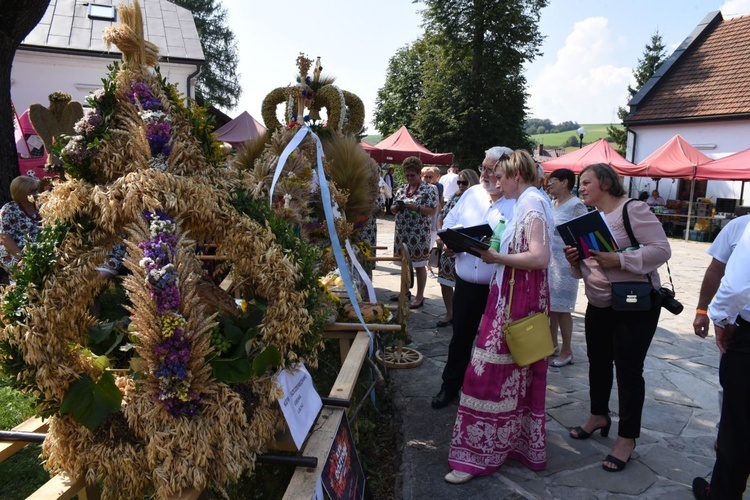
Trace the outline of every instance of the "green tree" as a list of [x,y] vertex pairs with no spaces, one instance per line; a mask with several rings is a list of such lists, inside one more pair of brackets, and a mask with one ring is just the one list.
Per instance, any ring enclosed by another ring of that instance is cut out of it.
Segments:
[[[657,30],[651,39],[650,44],[645,47],[642,58],[638,60],[638,65],[633,71],[633,75],[636,81],[636,87],[628,86],[629,100],[633,98],[641,88],[654,74],[667,58],[666,47],[663,43],[661,36]],[[627,131],[625,127],[609,126],[607,129],[609,136],[612,138],[615,149],[621,154],[625,154],[627,142]],[[628,114],[628,110],[624,107],[618,107],[618,116],[622,122]]]
[[13,118],[13,111],[11,103],[11,70],[16,51],[21,42],[36,25],[45,13],[50,0],[27,0],[22,2],[10,0],[0,0],[0,175],[0,206],[10,200],[10,184],[13,178],[19,174],[18,160],[14,137]]
[[191,11],[193,16],[206,60],[198,79],[196,88],[197,94],[209,103],[226,109],[230,109],[235,107],[241,94],[241,89],[236,71],[239,60],[237,45],[234,33],[227,27],[227,10],[216,0],[171,0],[176,4]]
[[421,74],[423,57],[422,52],[425,48],[423,42],[418,41],[397,50],[395,55],[390,58],[384,86],[379,89],[376,98],[376,107],[373,120],[376,129],[384,136],[388,136],[404,125],[412,129],[419,101],[422,96]]
[[422,65],[423,96],[418,105],[415,122],[417,136],[433,151],[452,151],[462,165],[479,165],[483,158],[483,151],[494,145],[503,145],[514,148],[530,148],[531,142],[524,129],[526,117],[526,81],[522,71],[523,64],[539,55],[539,47],[543,38],[538,29],[540,10],[547,5],[548,0],[520,0],[516,1],[484,0],[424,0],[425,41],[431,48]]

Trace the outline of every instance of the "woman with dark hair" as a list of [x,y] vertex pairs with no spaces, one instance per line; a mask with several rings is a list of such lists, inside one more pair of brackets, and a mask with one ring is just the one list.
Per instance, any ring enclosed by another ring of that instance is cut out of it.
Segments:
[[24,246],[27,241],[34,241],[41,228],[41,219],[36,206],[36,196],[39,191],[40,182],[36,177],[18,176],[11,183],[10,189],[12,201],[5,204],[0,210],[0,265],[10,275],[21,259]]
[[[551,249],[551,257],[549,271],[550,293],[550,328],[557,357],[551,361],[551,366],[561,367],[574,362],[571,344],[573,326],[572,313],[576,304],[578,288],[578,279],[572,276],[563,249],[565,245],[559,233],[554,230]],[[552,203],[555,227],[587,213],[587,208],[572,192],[575,182],[575,173],[568,169],[563,168],[553,171],[550,175],[548,181],[548,192],[553,199]],[[562,345],[558,346],[558,328],[562,338]]]
[[400,256],[402,244],[406,245],[415,271],[417,284],[417,293],[411,303],[409,308],[417,308],[422,306],[424,301],[424,294],[427,278],[426,268],[429,256],[432,215],[436,212],[439,203],[436,189],[430,184],[421,180],[420,176],[423,165],[420,159],[413,156],[405,159],[402,166],[407,181],[406,185],[398,189],[394,197],[395,202],[390,209],[396,215],[394,241],[394,253]]
[[[587,439],[598,429],[605,438],[611,426],[609,403],[613,382],[613,365],[617,377],[619,408],[618,436],[611,452],[601,464],[605,471],[618,472],[624,469],[633,452],[640,433],[641,419],[645,396],[645,384],[643,376],[644,362],[660,316],[661,303],[659,294],[651,294],[651,307],[642,311],[623,311],[612,308],[612,283],[628,281],[650,282],[658,291],[660,283],[657,269],[669,259],[672,250],[659,221],[645,202],[629,201],[617,173],[608,164],[600,163],[586,166],[580,174],[579,189],[583,202],[600,210],[605,217],[619,248],[627,251],[608,252],[592,250],[590,257],[581,260],[576,247],[566,246],[564,250],[574,276],[583,277],[588,303],[585,319],[585,334],[589,364],[589,375],[591,406],[589,416],[582,425],[571,430],[569,435],[575,439]],[[624,222],[625,209],[637,244],[631,241]]]
[[548,311],[549,290],[547,278],[553,222],[551,207],[536,186],[537,172],[535,163],[527,151],[517,150],[498,161],[495,167],[496,182],[501,186],[505,197],[516,200],[514,215],[500,238],[499,252],[491,248],[481,252],[482,261],[496,265],[470,364],[465,373],[460,401],[449,452],[449,463],[452,469],[445,477],[446,482],[457,484],[468,482],[473,476],[494,474],[508,459],[515,459],[534,471],[546,468],[545,400],[547,369],[546,357],[523,368],[514,362],[505,338],[504,326],[507,322],[524,318],[534,313]]
[[[450,257],[441,251],[439,264],[438,281],[441,286],[441,292],[446,310],[445,318],[437,322],[437,327],[444,327],[452,324],[453,312],[453,295],[455,284],[455,257]],[[463,193],[470,187],[479,183],[479,176],[473,169],[467,169],[458,173],[457,180],[458,189],[442,208],[437,221],[437,229],[442,230],[443,220],[458,201]],[[443,248],[442,242],[438,237],[437,242],[438,247]]]

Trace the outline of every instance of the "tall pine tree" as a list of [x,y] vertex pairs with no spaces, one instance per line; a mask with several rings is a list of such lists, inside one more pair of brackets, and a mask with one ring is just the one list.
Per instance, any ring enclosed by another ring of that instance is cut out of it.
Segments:
[[[665,47],[662,41],[662,37],[657,30],[644,50],[642,58],[638,60],[638,65],[633,71],[633,75],[636,81],[636,88],[628,85],[629,101],[633,98],[641,88],[653,75],[667,58]],[[607,130],[609,135],[613,140],[616,146],[615,149],[621,154],[625,154],[627,142],[627,130],[623,127],[608,126]],[[618,107],[618,116],[622,122],[629,113],[625,107]]]
[[402,49],[391,59],[385,85],[379,90],[374,122],[381,133],[386,134],[403,124],[409,126],[429,148],[438,151],[452,151],[461,163],[468,166],[480,164],[486,147],[501,144],[516,148],[530,147],[529,139],[523,129],[526,112],[525,79],[522,74],[522,64],[536,57],[542,39],[537,26],[541,9],[548,4],[547,0],[526,0],[515,2],[492,0],[425,0],[425,34],[416,44]]
[[543,38],[537,27],[541,9],[547,5],[548,0],[424,0],[425,41],[433,46],[422,68],[423,96],[419,104],[415,121],[416,132],[425,145],[436,151],[452,151],[462,165],[475,166],[481,164],[484,150],[494,145],[503,145],[513,148],[530,148],[530,140],[524,129],[526,113],[526,80],[522,72],[524,63],[537,57]]
[[241,89],[236,71],[239,60],[237,45],[234,34],[227,26],[227,10],[216,0],[171,0],[176,4],[191,11],[193,16],[206,60],[197,83],[197,94],[210,104],[229,109],[235,107],[241,94]]

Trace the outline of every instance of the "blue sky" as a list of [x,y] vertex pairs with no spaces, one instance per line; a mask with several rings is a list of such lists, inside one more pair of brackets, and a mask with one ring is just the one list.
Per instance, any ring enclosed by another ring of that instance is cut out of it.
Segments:
[[[750,0],[553,0],[541,13],[540,30],[547,37],[541,49],[545,53],[526,68],[531,116],[550,119],[555,123],[570,120],[581,124],[617,122],[616,107],[626,105],[628,83],[633,84],[632,71],[657,28],[669,53],[681,43],[710,11],[721,10],[724,16],[750,13]],[[336,76],[339,87],[357,94],[365,104],[367,124],[371,121],[377,90],[383,85],[389,59],[397,49],[414,41],[422,32],[419,11],[423,5],[406,0],[326,0],[314,4],[299,0],[254,1],[240,0],[221,0],[228,12],[229,25],[237,37],[240,57],[239,71],[243,94],[236,109],[229,112],[232,117],[246,110],[261,122],[260,110],[263,98],[273,89],[291,84],[296,74],[295,59],[301,51],[312,59],[321,55],[324,74]],[[368,133],[377,133],[371,125]]]

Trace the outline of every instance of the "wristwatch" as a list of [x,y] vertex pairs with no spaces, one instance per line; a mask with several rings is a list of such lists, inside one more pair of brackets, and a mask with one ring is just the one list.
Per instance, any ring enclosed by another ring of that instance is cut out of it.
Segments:
[[714,321],[714,325],[721,328],[725,328],[728,326],[726,325],[734,324],[734,321],[729,319],[730,318],[724,318],[717,321]]

